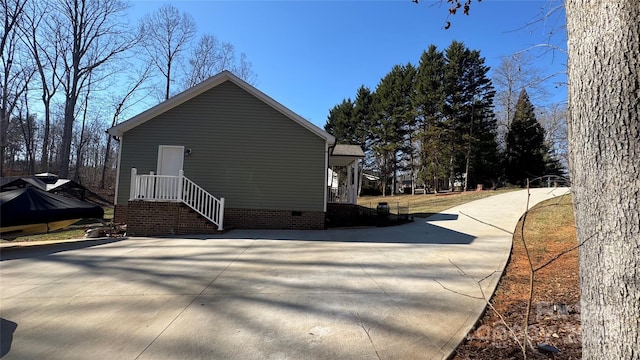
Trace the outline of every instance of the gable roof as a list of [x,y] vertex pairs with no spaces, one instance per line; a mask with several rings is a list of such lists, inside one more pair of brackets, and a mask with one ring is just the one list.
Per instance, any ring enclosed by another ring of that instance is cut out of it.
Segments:
[[365,155],[362,149],[359,145],[340,144],[336,144],[333,149],[331,155],[334,156],[346,156],[360,158],[364,158]]
[[329,161],[329,166],[347,166],[351,164],[356,160],[366,157],[363,151],[359,145],[354,145],[336,144],[333,148],[330,154]]
[[335,138],[331,135],[292,111],[259,90],[226,70],[213,76],[199,84],[188,89],[149,109],[107,130],[108,133],[113,136],[122,136],[122,134],[144,123],[169,110],[174,108],[199,95],[227,81],[231,82],[284,115],[329,143],[335,143]]

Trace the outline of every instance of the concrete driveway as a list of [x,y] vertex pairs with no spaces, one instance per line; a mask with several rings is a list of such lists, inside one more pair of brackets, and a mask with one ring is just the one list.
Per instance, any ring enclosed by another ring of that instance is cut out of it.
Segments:
[[[0,277],[1,354],[3,359],[408,359],[441,359],[449,356],[480,315],[486,302],[481,297],[492,294],[511,249],[510,234],[526,207],[527,193],[520,191],[480,200],[407,225],[385,228],[314,231],[233,231],[223,235],[182,238],[131,238],[123,240],[96,240],[65,244],[2,250]],[[565,189],[535,189],[529,204],[569,192]]]

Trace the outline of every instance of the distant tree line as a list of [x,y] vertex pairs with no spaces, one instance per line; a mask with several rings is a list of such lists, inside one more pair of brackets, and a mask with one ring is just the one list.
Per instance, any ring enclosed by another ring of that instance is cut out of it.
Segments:
[[103,187],[114,182],[115,146],[104,130],[131,115],[133,106],[151,106],[223,70],[230,70],[251,84],[257,78],[244,52],[237,57],[233,44],[221,41],[212,34],[202,34],[198,39],[194,18],[167,3],[143,17],[138,24],[127,20],[128,3],[120,0],[1,0],[0,8],[0,176],[22,175],[40,172],[53,172],[65,178],[71,178],[93,187]]
[[[562,140],[551,142],[539,121],[525,88],[526,84],[537,90],[540,84],[533,81],[531,76],[519,77],[507,69],[503,69],[513,81],[508,95],[501,91],[500,99],[510,99],[506,105],[498,104],[502,121],[498,120],[496,109],[496,91],[489,76],[489,69],[479,51],[469,49],[462,42],[453,41],[444,51],[440,51],[433,45],[423,52],[417,66],[410,64],[394,66],[380,81],[374,91],[361,85],[353,101],[349,97],[330,109],[325,129],[336,137],[338,143],[359,144],[365,152],[364,170],[379,176],[383,185],[380,189],[384,195],[400,188],[400,178],[415,186],[423,186],[434,191],[475,188],[479,183],[492,188],[503,182],[522,184],[529,178],[553,174],[558,175],[563,172],[562,162],[559,158]],[[519,85],[518,97],[513,105],[513,93]],[[499,132],[499,124],[506,129]]]

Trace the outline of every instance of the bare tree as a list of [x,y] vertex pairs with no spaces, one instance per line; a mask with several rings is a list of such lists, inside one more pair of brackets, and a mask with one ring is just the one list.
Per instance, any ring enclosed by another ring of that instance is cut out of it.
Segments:
[[494,103],[498,114],[499,132],[499,142],[504,144],[505,135],[515,112],[515,105],[521,91],[525,88],[533,102],[539,101],[543,99],[547,96],[547,91],[543,84],[544,78],[541,70],[533,67],[532,62],[532,58],[527,52],[519,52],[510,56],[502,58],[499,66],[493,71],[492,78],[496,88],[496,95]]
[[233,44],[227,42],[223,42],[225,43],[220,44],[220,48],[218,52],[219,53],[218,60],[216,67],[215,66],[216,73],[221,72],[225,70],[231,70],[235,64],[235,48]]
[[205,34],[199,40],[195,47],[191,50],[191,54],[188,61],[189,67],[187,71],[186,84],[187,88],[193,86],[205,80],[217,72],[219,62],[221,57],[219,40],[213,35]]
[[245,53],[241,53],[239,61],[236,63],[235,50],[233,45],[229,43],[221,42],[213,35],[209,34],[205,34],[200,39],[196,45],[192,50],[188,61],[189,67],[187,68],[186,81],[186,86],[191,87],[222,71],[227,70],[232,72],[239,77],[249,83],[254,84],[257,76],[253,70],[251,62],[249,62]]
[[143,39],[143,43],[150,60],[162,75],[165,81],[164,100],[169,99],[171,92],[171,85],[174,67],[182,54],[187,48],[190,41],[194,38],[196,31],[196,24],[192,17],[188,14],[182,13],[175,7],[169,4],[165,4],[154,12],[144,17],[140,25],[140,33]]
[[566,104],[552,104],[552,105],[542,109],[537,118],[545,130],[545,142],[549,147],[552,153],[565,169],[568,168],[568,154],[569,156],[568,143],[567,110]]
[[253,70],[253,66],[251,62],[247,60],[247,57],[245,53],[241,53],[239,63],[234,67],[233,71],[237,76],[245,81],[250,84],[255,85],[257,78],[257,74]]
[[18,119],[19,113],[16,115],[12,115],[12,119],[9,123],[8,128],[4,129],[6,142],[4,150],[5,172],[9,174],[17,171],[21,171],[17,165],[20,161],[20,159],[24,153],[24,140],[19,120]]
[[22,32],[22,39],[29,51],[38,73],[44,114],[42,134],[42,141],[40,163],[40,169],[48,173],[50,164],[49,157],[51,117],[51,104],[61,83],[58,77],[58,67],[61,54],[61,43],[60,34],[52,23],[50,13],[53,9],[49,1],[30,1],[29,5],[25,11],[24,20],[20,28]]
[[62,59],[64,67],[62,77],[62,86],[65,92],[64,125],[59,161],[59,176],[68,178],[72,138],[78,99],[84,87],[90,74],[103,65],[132,47],[135,42],[121,19],[127,7],[125,3],[119,0],[65,0],[57,4],[58,16],[56,20],[56,25],[62,39],[69,41],[70,47]]
[[84,149],[89,141],[86,130],[87,124],[87,114],[92,91],[95,84],[92,81],[92,72],[89,72],[83,96],[84,96],[82,107],[81,125],[79,134],[76,134],[75,149],[76,155],[75,168],[73,180],[80,183],[81,182],[80,175],[80,171],[83,164]]
[[[121,115],[126,109],[132,105],[129,103],[133,96],[149,78],[151,70],[151,66],[148,64],[140,70],[140,72],[133,77],[133,81],[129,82],[126,86],[127,92],[118,99],[115,108],[112,120],[111,127],[116,126]],[[100,186],[101,190],[105,188],[105,181],[107,170],[110,166],[111,160],[111,150],[112,138],[107,132],[107,140],[104,155],[101,174]]]
[[22,137],[24,141],[25,163],[25,171],[29,174],[35,174],[36,128],[35,115],[30,113],[28,99],[28,89],[24,91],[24,99],[21,104],[16,118],[21,131]]
[[18,26],[22,20],[24,10],[27,0],[1,0],[0,17],[3,26],[0,35],[0,62],[2,79],[0,81],[0,176],[4,176],[4,167],[10,119],[18,101],[22,94],[26,91],[28,74],[30,70],[24,67],[22,61],[17,61],[16,56],[20,55],[19,51],[20,41],[18,31]]
[[51,111],[50,138],[49,147],[47,151],[49,157],[47,161],[51,164],[55,164],[59,162],[62,139],[64,124],[64,101],[60,102],[56,102],[52,103]]
[[87,114],[87,121],[85,127],[84,142],[81,164],[78,168],[79,174],[79,178],[83,180],[83,184],[92,188],[96,188],[99,184],[102,159],[102,155],[105,145],[105,139],[103,135],[105,111],[97,112],[92,111]]

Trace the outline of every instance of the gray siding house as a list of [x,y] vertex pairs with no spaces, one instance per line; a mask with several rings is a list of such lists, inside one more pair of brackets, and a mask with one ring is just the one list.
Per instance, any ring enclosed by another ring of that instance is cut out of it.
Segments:
[[[327,198],[327,171],[335,138],[229,72],[225,71],[108,130],[120,143],[117,170],[115,221],[127,223],[130,235],[150,235],[204,232],[225,228],[270,228],[319,229],[324,227]],[[209,225],[202,225],[201,215],[208,217],[206,207],[213,209]],[[190,206],[187,197],[202,208]],[[218,224],[215,216],[223,217]]]

